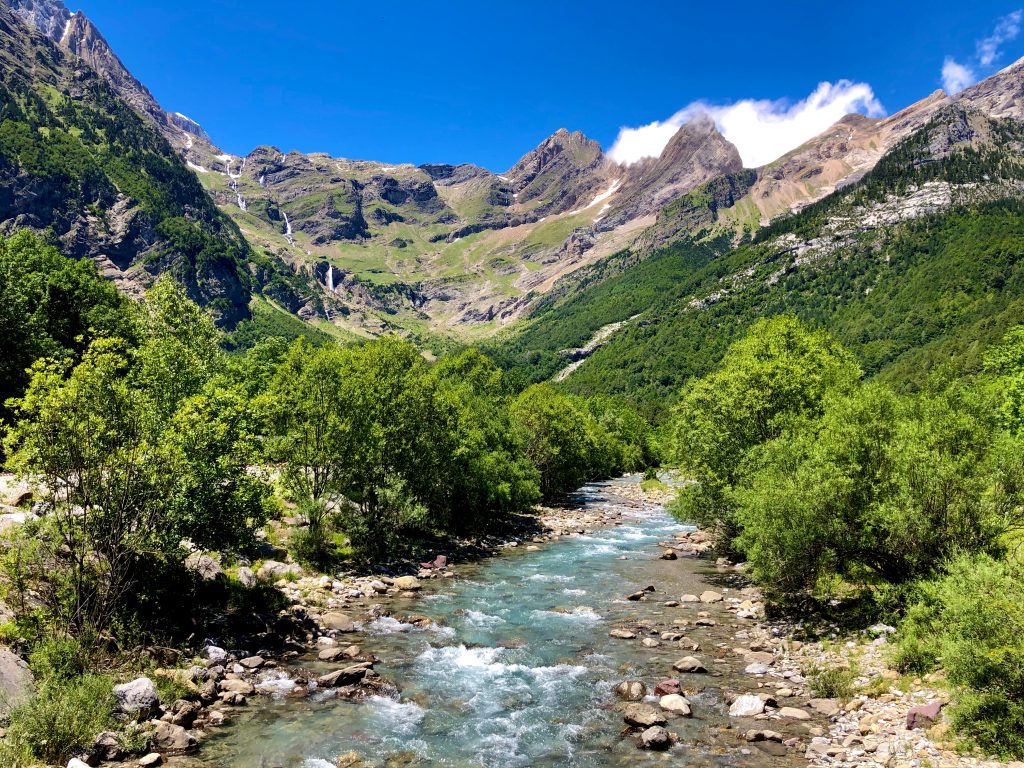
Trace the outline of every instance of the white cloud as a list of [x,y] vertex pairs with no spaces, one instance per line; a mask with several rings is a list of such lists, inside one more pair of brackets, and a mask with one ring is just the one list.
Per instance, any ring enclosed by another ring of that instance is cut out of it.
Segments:
[[834,84],[823,82],[806,98],[794,104],[781,100],[765,100],[745,99],[730,105],[712,105],[705,102],[692,103],[665,121],[658,121],[636,128],[623,128],[608,154],[614,161],[629,165],[647,157],[658,157],[680,126],[703,114],[710,116],[724,136],[736,146],[746,166],[755,167],[768,163],[817,135],[850,112],[861,112],[873,116],[885,115],[884,110],[867,84],[842,80]]
[[973,70],[968,66],[958,63],[952,57],[947,57],[944,62],[942,69],[942,81],[944,90],[949,94],[954,94],[973,84],[977,79]]
[[979,80],[980,76],[990,74],[998,63],[1002,53],[1002,46],[1016,39],[1020,33],[1023,14],[1021,10],[1016,10],[998,20],[991,35],[976,41],[975,46],[975,56],[967,63],[962,63],[949,56],[945,58],[941,71],[943,87],[950,94],[954,94],[973,84]]
[[1002,45],[1015,39],[1020,31],[1022,16],[1022,10],[1017,10],[1000,19],[991,35],[977,42],[976,47],[978,63],[985,67],[991,67],[1000,55],[1000,49]]

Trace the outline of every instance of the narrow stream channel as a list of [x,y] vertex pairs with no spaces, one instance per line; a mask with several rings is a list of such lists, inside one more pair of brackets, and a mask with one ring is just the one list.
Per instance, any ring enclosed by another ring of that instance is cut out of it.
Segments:
[[[384,618],[365,625],[362,645],[381,659],[376,669],[401,687],[400,701],[380,697],[358,702],[318,697],[255,700],[239,719],[205,744],[202,763],[217,768],[332,768],[339,755],[355,750],[373,764],[474,767],[663,765],[786,766],[802,763],[793,756],[773,757],[745,743],[729,725],[722,687],[750,688],[740,661],[728,653],[736,620],[724,605],[665,607],[663,602],[710,588],[727,589],[730,579],[705,560],[661,561],[657,544],[684,529],[661,508],[642,508],[615,495],[616,488],[636,477],[581,488],[576,501],[587,506],[622,509],[625,524],[541,545],[536,552],[523,547],[460,569],[458,579],[427,582],[420,598],[393,604],[394,613],[413,612],[430,616],[438,626],[424,631]],[[694,618],[698,610],[708,610],[719,624],[689,630],[712,674],[681,676],[693,707],[694,718],[670,720],[668,728],[681,739],[668,753],[639,752],[630,738],[622,738],[623,723],[612,687],[623,679],[641,679],[652,689],[657,682],[673,676],[671,662],[690,653],[667,641],[654,648],[609,637],[609,630],[619,622],[645,622],[660,632],[678,618]],[[658,590],[647,602],[629,602],[625,596],[651,584]]]

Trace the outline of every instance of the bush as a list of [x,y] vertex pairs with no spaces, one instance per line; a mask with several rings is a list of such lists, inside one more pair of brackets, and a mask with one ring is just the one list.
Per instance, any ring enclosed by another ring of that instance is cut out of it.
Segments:
[[957,689],[957,704],[952,711],[953,723],[969,744],[1006,757],[1024,758],[1024,566],[1017,562],[1000,561],[986,555],[970,556],[964,555],[953,561],[942,578],[924,587],[924,598],[911,612],[901,631],[901,646],[912,649],[914,640],[934,637],[934,647],[927,642],[918,644],[918,649],[905,651],[908,665],[936,647],[950,682]]
[[815,669],[810,672],[809,679],[811,689],[818,697],[845,699],[851,698],[854,694],[854,680],[856,676],[856,670],[852,667],[831,667],[827,669]]
[[0,743],[0,764],[14,768],[28,768],[43,760],[46,764],[63,765],[75,754],[92,746],[96,735],[112,726],[114,708],[113,681],[107,676],[88,674],[68,680],[56,678],[41,685],[33,698],[12,711],[6,737]]

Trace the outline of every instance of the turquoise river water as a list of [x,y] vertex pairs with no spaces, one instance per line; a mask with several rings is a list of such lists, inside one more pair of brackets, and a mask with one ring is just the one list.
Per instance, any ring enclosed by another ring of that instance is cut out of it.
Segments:
[[[642,753],[624,733],[621,714],[615,711],[614,685],[625,679],[642,679],[651,690],[658,681],[672,676],[670,664],[684,653],[667,642],[655,649],[607,636],[616,622],[647,621],[660,630],[686,611],[662,605],[680,594],[727,586],[729,577],[704,560],[660,561],[658,544],[684,528],[660,508],[643,508],[615,495],[618,484],[638,481],[635,477],[584,487],[575,497],[576,504],[622,509],[625,524],[544,544],[535,552],[522,547],[459,569],[459,579],[429,581],[419,599],[393,605],[395,613],[414,612],[430,616],[438,626],[423,631],[384,617],[364,626],[360,643],[380,658],[376,669],[401,687],[400,699],[377,697],[355,702],[315,695],[303,699],[260,697],[233,723],[207,742],[199,758],[210,768],[332,768],[339,755],[355,750],[374,765],[515,768],[522,766],[612,766],[629,765],[786,766],[798,764],[793,757],[773,757],[743,742],[729,725],[721,688],[742,683],[742,663],[730,660],[728,621],[735,622],[723,607],[711,608],[720,626],[695,629],[689,635],[701,644],[700,656],[714,662],[711,674],[687,681],[695,717],[670,721],[669,727],[681,740],[669,753]],[[625,595],[652,584],[659,590],[649,602],[628,602]]]

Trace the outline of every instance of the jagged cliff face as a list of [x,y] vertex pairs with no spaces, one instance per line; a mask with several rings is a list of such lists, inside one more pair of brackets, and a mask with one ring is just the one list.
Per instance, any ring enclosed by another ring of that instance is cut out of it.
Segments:
[[[41,23],[32,28],[6,4],[0,4],[0,107],[5,121],[0,137],[0,233],[26,228],[53,233],[67,255],[95,260],[102,272],[128,292],[137,294],[158,275],[168,272],[179,278],[193,299],[213,307],[221,323],[229,327],[248,316],[250,298],[274,269],[286,269],[265,260],[257,269],[250,247],[231,220],[220,212],[145,111],[119,97],[111,82],[89,66],[86,60],[54,43],[55,36],[65,41],[81,17],[67,16],[62,33],[52,5],[22,5],[21,11]],[[91,37],[75,38],[94,54],[105,49]]]

